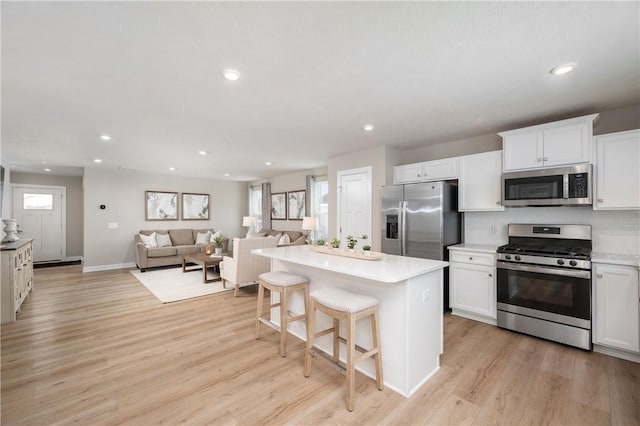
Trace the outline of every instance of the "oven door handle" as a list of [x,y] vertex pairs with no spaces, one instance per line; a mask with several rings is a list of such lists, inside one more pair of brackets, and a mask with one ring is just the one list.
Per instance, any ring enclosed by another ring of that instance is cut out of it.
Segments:
[[561,269],[527,265],[510,263],[502,261],[497,261],[497,269],[504,269],[546,274],[580,278],[591,279],[591,271],[583,270]]

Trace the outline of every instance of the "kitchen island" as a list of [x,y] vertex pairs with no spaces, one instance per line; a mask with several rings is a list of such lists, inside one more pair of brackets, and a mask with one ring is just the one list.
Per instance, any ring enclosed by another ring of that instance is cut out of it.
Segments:
[[[439,357],[443,350],[443,269],[448,266],[447,262],[390,255],[386,255],[380,260],[364,260],[313,252],[309,246],[290,246],[286,247],[253,250],[252,253],[271,258],[271,271],[286,271],[306,276],[310,279],[310,292],[327,287],[338,287],[357,293],[373,296],[379,300],[379,315],[384,385],[408,398],[429,379],[439,368]],[[365,348],[373,346],[369,321],[358,321],[356,344]],[[290,296],[289,310],[294,316],[305,311],[302,295],[294,293]],[[375,377],[374,363],[370,358],[356,364],[356,368],[368,377]],[[289,332],[306,341],[305,322],[296,322],[289,325]],[[331,354],[331,335],[316,339],[316,347]],[[318,313],[316,324],[318,330],[331,327],[331,320],[322,313]],[[271,312],[272,322],[279,327],[279,308],[273,308]],[[276,303],[280,295],[272,293],[272,303]],[[344,345],[341,345],[341,360],[345,360]],[[346,335],[344,324],[341,324],[341,337]]]

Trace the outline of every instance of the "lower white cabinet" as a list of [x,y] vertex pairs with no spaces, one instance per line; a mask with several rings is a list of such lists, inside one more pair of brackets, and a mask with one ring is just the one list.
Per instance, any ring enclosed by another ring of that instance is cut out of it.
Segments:
[[496,281],[495,254],[471,251],[453,250],[450,253],[449,287],[450,293],[450,305],[453,314],[489,323],[495,325],[497,316],[496,303]]
[[606,264],[594,263],[593,268],[593,314],[594,326],[593,343],[613,348],[636,353],[640,353],[640,285],[637,267]]
[[19,240],[13,243],[8,243],[2,248],[1,257],[1,293],[2,313],[1,320],[2,324],[16,320],[16,313],[33,288],[33,256],[32,239],[26,240]]

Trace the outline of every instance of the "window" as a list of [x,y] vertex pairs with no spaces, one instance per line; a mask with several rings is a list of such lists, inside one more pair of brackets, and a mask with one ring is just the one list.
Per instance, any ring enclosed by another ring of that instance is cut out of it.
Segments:
[[23,210],[53,210],[53,194],[35,194],[23,193]]
[[255,218],[254,230],[250,229],[250,231],[256,232],[262,229],[262,190],[260,185],[256,186],[250,186],[249,191],[250,200],[249,205],[249,215]]
[[314,240],[321,239],[328,240],[328,189],[329,191],[327,175],[323,176],[316,176],[311,187],[312,191],[311,198],[311,215],[318,218],[318,231],[315,231]]

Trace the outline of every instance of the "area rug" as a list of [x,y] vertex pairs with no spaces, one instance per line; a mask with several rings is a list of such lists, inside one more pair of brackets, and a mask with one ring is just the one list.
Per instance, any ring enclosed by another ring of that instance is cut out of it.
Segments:
[[[137,270],[132,270],[131,273],[157,298],[163,303],[167,303],[209,295],[234,289],[232,285],[228,285],[228,288],[223,288],[222,281],[216,281],[206,284],[202,282],[202,271],[200,270],[183,273],[181,268],[152,270],[143,273]],[[214,275],[210,272],[208,277],[212,279]]]

